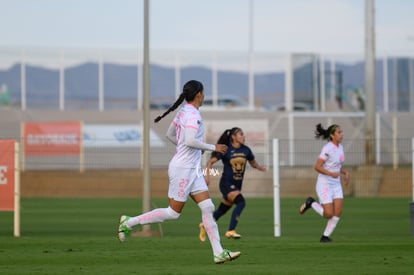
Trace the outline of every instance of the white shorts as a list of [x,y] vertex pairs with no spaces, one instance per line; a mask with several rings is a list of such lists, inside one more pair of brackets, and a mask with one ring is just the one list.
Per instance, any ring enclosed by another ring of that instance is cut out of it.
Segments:
[[318,196],[319,200],[321,204],[325,204],[332,203],[334,199],[343,199],[343,193],[341,184],[339,183],[336,184],[322,183],[318,181],[316,185],[316,192]]
[[170,166],[168,170],[169,182],[168,197],[181,202],[185,202],[190,194],[194,194],[199,193],[204,191],[208,191],[208,187],[206,183],[203,175],[200,168],[179,168]]

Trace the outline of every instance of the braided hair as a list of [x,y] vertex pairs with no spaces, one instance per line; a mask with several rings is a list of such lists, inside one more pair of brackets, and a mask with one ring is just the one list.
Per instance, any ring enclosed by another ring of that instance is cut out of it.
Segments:
[[171,112],[177,109],[185,99],[188,103],[189,102],[193,101],[195,97],[198,92],[203,92],[204,88],[202,83],[196,80],[190,80],[183,86],[183,90],[179,97],[174,103],[172,106],[168,108],[168,110],[161,115],[154,119],[154,123],[160,122],[159,121]]
[[[217,144],[224,144],[228,146],[230,145],[231,141],[231,136],[235,134],[240,131],[241,131],[241,128],[237,127],[234,127],[230,129],[226,129],[219,138],[217,142]],[[211,153],[211,157],[216,157],[219,153],[214,151],[214,152]]]
[[316,125],[315,136],[316,139],[329,140],[329,141],[332,140],[331,135],[334,134],[335,130],[340,126],[336,124],[333,124],[326,129],[324,129],[320,123]]

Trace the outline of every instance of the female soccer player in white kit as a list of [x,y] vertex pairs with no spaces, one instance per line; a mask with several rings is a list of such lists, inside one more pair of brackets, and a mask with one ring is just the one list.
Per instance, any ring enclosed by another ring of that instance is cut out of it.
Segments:
[[202,214],[202,220],[207,232],[212,247],[214,258],[214,262],[218,264],[238,258],[241,253],[223,249],[221,245],[217,223],[213,217],[215,207],[210,197],[207,186],[200,167],[201,161],[202,151],[207,150],[222,153],[226,152],[227,146],[223,144],[207,144],[202,141],[204,129],[204,124],[198,108],[202,105],[204,98],[203,86],[201,82],[195,80],[191,80],[186,83],[180,96],[176,101],[163,115],[156,118],[155,122],[159,121],[168,114],[176,109],[185,99],[187,103],[183,105],[176,115],[169,127],[167,133],[167,138],[176,145],[176,152],[169,164],[168,172],[169,176],[169,187],[168,191],[169,203],[169,207],[165,208],[158,208],[143,214],[133,217],[122,215],[119,222],[118,235],[119,240],[123,242],[134,226],[153,223],[159,223],[167,220],[178,219],[181,213],[186,201],[189,196],[195,201],[201,210]]
[[328,219],[326,227],[320,240],[320,242],[332,242],[330,236],[338,223],[342,212],[343,198],[343,193],[340,178],[340,174],[344,174],[344,182],[346,186],[349,181],[349,173],[341,167],[345,159],[344,154],[343,147],[341,143],[343,138],[343,133],[339,125],[334,124],[325,129],[319,123],[316,127],[315,138],[319,139],[328,140],[328,142],[324,145],[318,158],[313,168],[318,172],[318,176],[316,186],[316,190],[320,203],[316,202],[312,197],[308,197],[305,202],[301,205],[299,211],[302,215],[307,209],[312,208],[321,216]]

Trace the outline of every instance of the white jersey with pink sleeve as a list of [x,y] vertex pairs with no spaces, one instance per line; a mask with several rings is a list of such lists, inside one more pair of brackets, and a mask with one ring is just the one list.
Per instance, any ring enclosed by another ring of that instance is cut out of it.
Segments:
[[[342,143],[337,146],[331,142],[327,142],[323,147],[319,156],[319,159],[325,160],[324,161],[323,167],[327,170],[331,172],[340,172],[343,163],[345,159],[344,154]],[[330,176],[319,173],[318,177],[318,181],[322,183],[331,183],[333,184],[340,183],[340,177],[334,178]]]
[[[190,104],[184,104],[177,113],[172,123],[175,127],[176,143],[176,152],[171,161],[170,162],[170,166],[184,168],[200,168],[201,163],[202,150],[215,150],[215,145],[207,144],[203,142],[204,124],[199,110]],[[188,145],[189,141],[189,137],[186,137],[186,132],[196,132],[194,138],[196,142],[193,142],[199,147],[192,147]]]

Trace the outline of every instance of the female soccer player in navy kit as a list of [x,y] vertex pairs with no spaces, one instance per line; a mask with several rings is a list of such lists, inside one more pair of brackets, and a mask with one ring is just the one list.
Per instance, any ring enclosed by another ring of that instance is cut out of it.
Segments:
[[312,208],[317,213],[328,220],[320,242],[332,242],[330,236],[338,223],[342,212],[343,198],[343,193],[340,179],[340,175],[344,174],[344,182],[346,186],[349,181],[349,173],[341,167],[345,159],[344,154],[343,147],[341,143],[343,138],[343,133],[339,125],[334,124],[328,127],[328,129],[324,129],[321,124],[316,125],[315,138],[319,139],[328,140],[328,141],[323,147],[319,156],[314,165],[314,169],[318,172],[318,176],[316,186],[316,190],[320,203],[316,202],[312,197],[308,197],[305,202],[301,205],[299,211],[302,215],[307,209]]
[[203,176],[201,169],[201,158],[203,150],[215,151],[221,153],[225,153],[227,149],[227,145],[223,144],[207,144],[203,142],[204,123],[198,109],[202,105],[204,98],[204,91],[202,83],[195,80],[191,80],[184,85],[182,93],[176,101],[163,115],[156,118],[155,122],[159,121],[168,114],[182,104],[185,98],[187,103],[182,106],[171,123],[167,132],[167,137],[172,143],[176,145],[176,152],[169,164],[168,172],[169,176],[169,187],[168,191],[169,205],[167,208],[158,208],[143,214],[133,217],[122,215],[120,219],[118,230],[118,239],[123,242],[134,226],[153,223],[159,223],[167,220],[178,219],[189,196],[195,201],[201,210],[202,214],[202,220],[211,244],[213,252],[213,261],[218,264],[238,258],[241,253],[228,250],[222,248],[217,224],[213,216],[213,213],[215,208],[208,191],[208,187]]
[[[236,205],[232,213],[229,226],[225,236],[227,238],[233,238],[237,239],[242,236],[235,231],[239,218],[245,206],[245,200],[241,192],[245,169],[246,169],[246,162],[249,162],[252,167],[265,172],[265,167],[261,166],[257,163],[253,154],[250,148],[244,144],[245,140],[244,132],[238,127],[233,127],[235,128],[225,130],[218,140],[218,144],[226,144],[228,147],[227,152],[223,153],[217,152],[213,152],[207,166],[207,171],[210,171],[213,164],[221,159],[223,163],[223,172],[220,181],[220,190],[222,194],[222,199],[218,209],[216,209],[213,215],[216,221],[228,211],[234,204]],[[205,229],[202,222],[199,226],[200,230],[199,237],[201,241],[205,241]],[[205,176],[207,184],[209,184],[209,175],[208,172]]]

